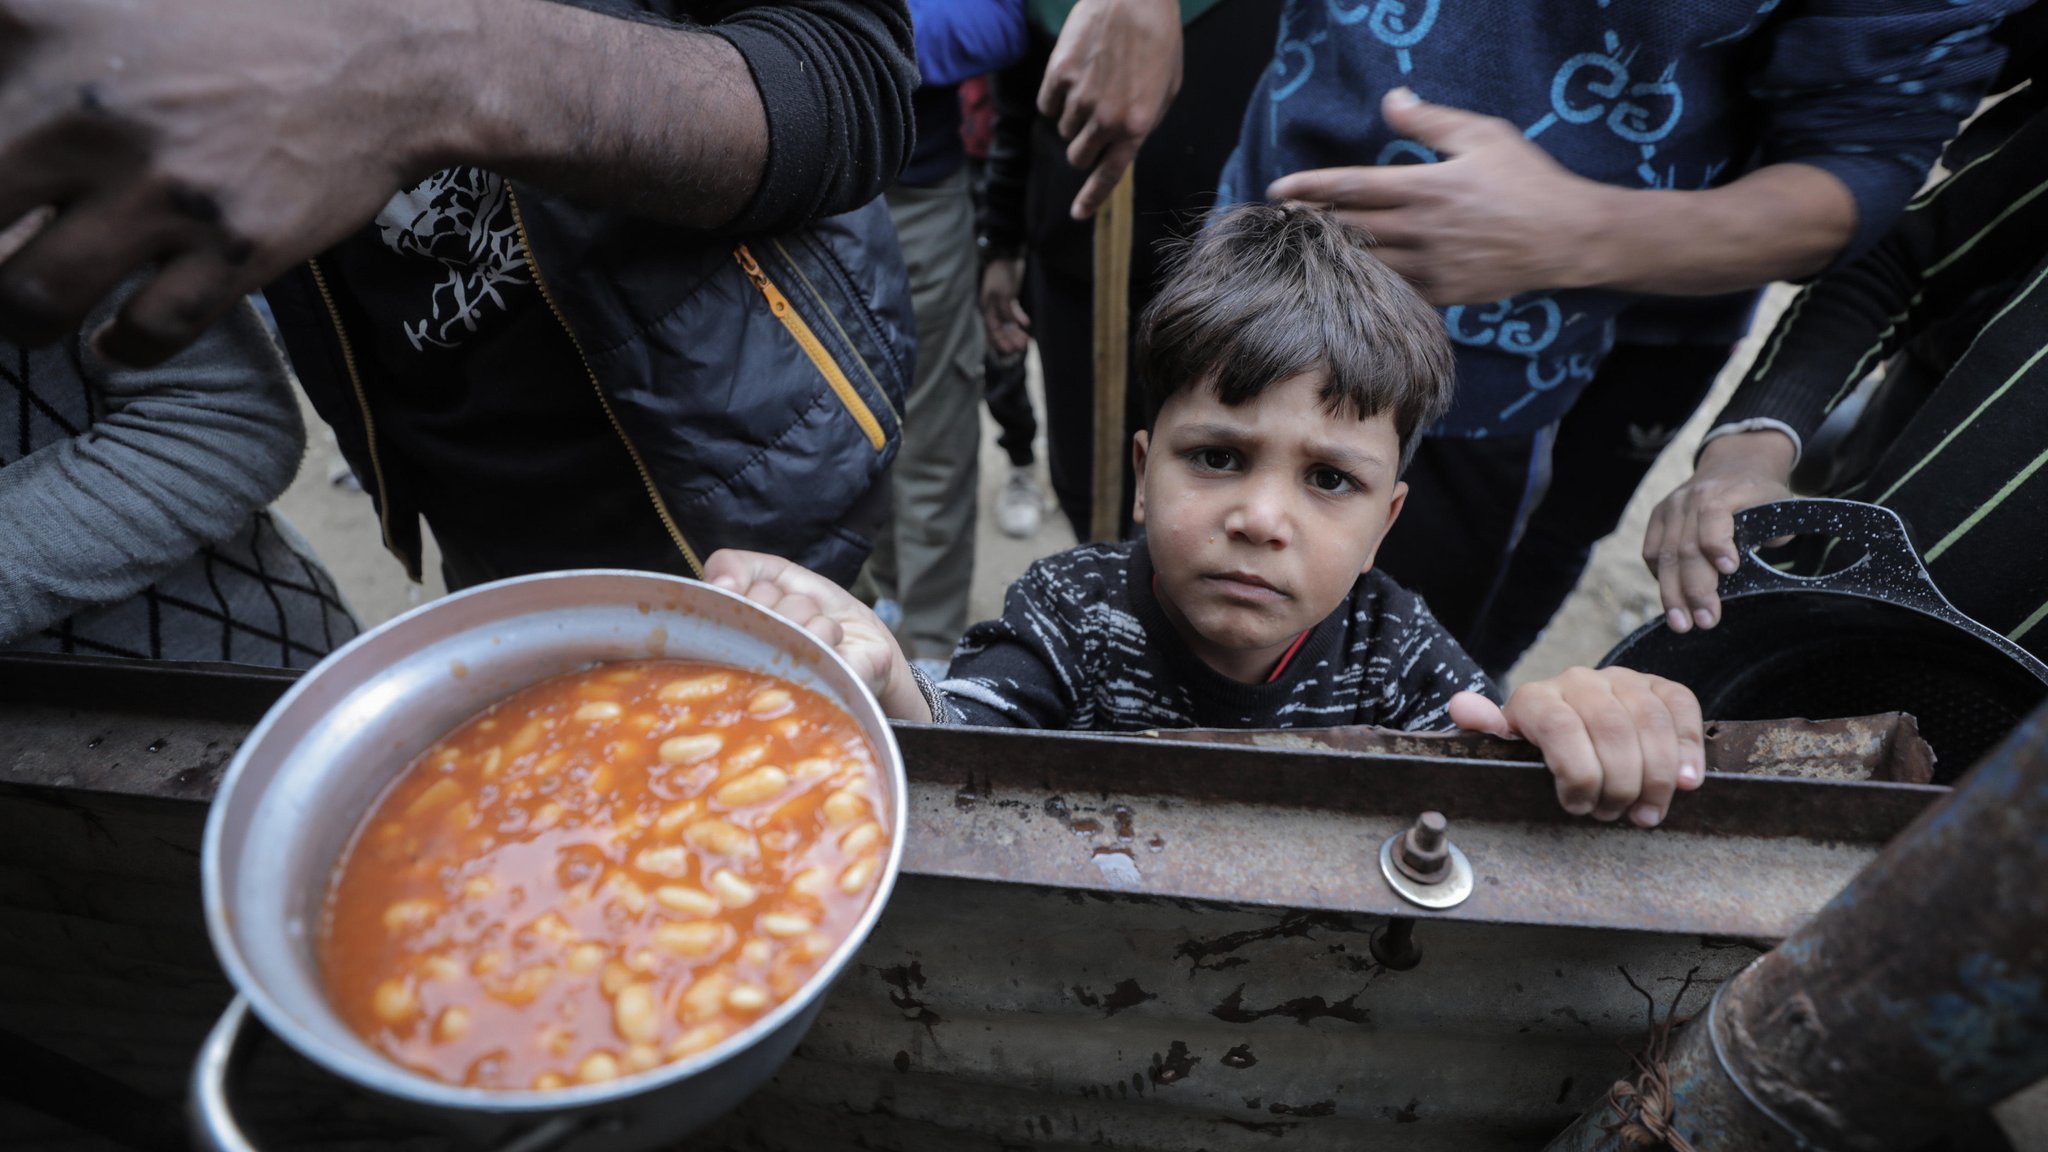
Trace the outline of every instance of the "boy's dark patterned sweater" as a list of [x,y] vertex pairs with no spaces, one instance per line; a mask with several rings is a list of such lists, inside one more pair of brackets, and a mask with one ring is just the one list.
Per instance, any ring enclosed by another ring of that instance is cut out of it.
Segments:
[[951,712],[943,722],[1011,727],[1116,731],[1195,727],[1246,728],[1326,727],[1361,724],[1415,731],[1448,729],[1447,701],[1458,691],[1470,689],[1498,699],[1498,690],[1415,595],[1376,571],[1360,576],[1346,601],[1308,633],[1267,684],[1243,684],[1216,673],[1197,657],[1167,619],[1152,590],[1153,570],[1143,542],[1084,546],[1038,561],[1008,589],[1003,617],[975,625],[963,637],[941,689]]

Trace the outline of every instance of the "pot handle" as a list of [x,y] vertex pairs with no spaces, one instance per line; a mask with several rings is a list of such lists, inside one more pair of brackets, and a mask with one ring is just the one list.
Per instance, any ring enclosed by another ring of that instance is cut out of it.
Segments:
[[[1878,599],[1950,619],[1958,615],[1929,576],[1899,516],[1889,508],[1855,501],[1829,498],[1799,498],[1760,505],[1735,513],[1734,539],[1742,560],[1736,572],[1720,578],[1719,594],[1723,599],[1751,592],[1801,590],[1840,592]],[[1782,536],[1823,534],[1840,539],[1843,547],[1861,553],[1840,570],[1812,577],[1779,571],[1757,555],[1767,542]]]
[[[261,1152],[243,1133],[229,1098],[229,1082],[238,1063],[246,1057],[250,1005],[246,997],[238,994],[210,1031],[196,1061],[190,1088],[190,1117],[194,1146],[202,1152]],[[584,1117],[558,1116],[542,1122],[497,1146],[490,1152],[549,1152],[585,1130],[587,1123]]]
[[245,1136],[233,1113],[228,1094],[228,1080],[245,1032],[243,1025],[249,1013],[247,998],[238,994],[210,1031],[202,1046],[193,1071],[190,1089],[190,1119],[195,1147],[206,1152],[258,1152]]

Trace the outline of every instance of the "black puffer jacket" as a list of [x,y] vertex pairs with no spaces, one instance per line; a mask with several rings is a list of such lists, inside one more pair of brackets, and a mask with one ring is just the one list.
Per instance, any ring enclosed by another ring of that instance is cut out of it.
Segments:
[[[900,0],[811,0],[750,4],[644,4],[760,19],[729,31],[761,84],[772,136],[767,174],[736,235],[712,235],[593,208],[511,180],[483,194],[504,224],[497,281],[507,302],[454,350],[399,341],[393,314],[435,293],[435,319],[447,297],[433,260],[398,261],[385,218],[266,289],[300,380],[379,508],[386,546],[418,577],[423,515],[439,540],[450,586],[563,567],[624,566],[698,575],[704,555],[727,545],[777,553],[849,583],[870,549],[914,357],[914,332],[902,262],[886,212],[870,200],[898,169],[909,146],[910,34]],[[854,97],[872,119],[839,105]]]

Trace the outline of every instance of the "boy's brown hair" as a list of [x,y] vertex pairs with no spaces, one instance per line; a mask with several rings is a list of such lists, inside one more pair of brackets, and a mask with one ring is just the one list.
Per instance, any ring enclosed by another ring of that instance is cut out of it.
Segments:
[[1367,419],[1388,412],[1400,438],[1403,469],[1412,457],[1421,431],[1440,420],[1450,403],[1456,370],[1441,318],[1405,281],[1371,254],[1372,237],[1325,210],[1297,204],[1246,204],[1223,211],[1174,255],[1171,275],[1140,318],[1136,358],[1146,383],[1149,419],[1178,391],[1206,384],[1230,407],[1247,403],[1271,385],[1318,368],[1327,375],[1319,397],[1332,415]]

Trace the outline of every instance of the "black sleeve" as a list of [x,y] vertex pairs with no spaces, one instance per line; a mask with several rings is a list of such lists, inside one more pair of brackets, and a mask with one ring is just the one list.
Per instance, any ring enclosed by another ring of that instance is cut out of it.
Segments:
[[1964,306],[1989,285],[2005,283],[2035,267],[2048,234],[2048,116],[2038,114],[1997,146],[1914,200],[1893,229],[1866,256],[1809,284],[1787,309],[1731,401],[1716,418],[1715,428],[1782,425],[1804,443],[1865,375],[1919,333]]
[[1460,691],[1474,691],[1499,703],[1505,699],[1499,688],[1437,619],[1420,596],[1388,579],[1378,580],[1377,603],[1368,610],[1377,623],[1378,634],[1371,639],[1366,656],[1368,680],[1382,685],[1383,703],[1378,726],[1410,732],[1445,731],[1455,728],[1448,715],[1449,700]]
[[1023,61],[991,77],[990,89],[995,115],[985,172],[986,190],[978,221],[978,232],[988,257],[1012,257],[1022,254],[1026,238],[1026,198],[1031,166],[1031,130],[1036,114],[1036,94],[1043,71],[1043,57],[1028,51]]
[[1033,566],[1007,589],[1002,617],[972,625],[963,636],[941,689],[952,712],[945,722],[1004,727],[1067,730],[1075,711],[1075,686],[1083,682],[1082,649],[1065,608],[1066,600],[1042,563]]
[[751,203],[721,231],[732,234],[776,232],[862,206],[893,182],[912,150],[914,131],[911,95],[918,83],[911,23],[904,0],[760,0],[686,6],[745,57],[762,98],[768,123],[769,148],[761,183]]

